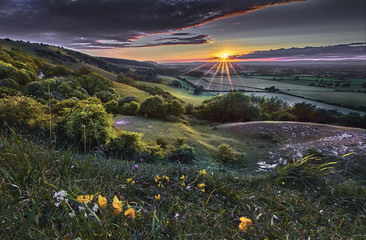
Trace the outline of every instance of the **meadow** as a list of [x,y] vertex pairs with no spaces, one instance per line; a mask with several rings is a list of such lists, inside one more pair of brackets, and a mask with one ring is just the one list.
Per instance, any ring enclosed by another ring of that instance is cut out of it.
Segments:
[[267,174],[247,176],[223,170],[205,169],[189,165],[162,163],[151,164],[128,162],[104,157],[97,154],[81,155],[69,150],[59,151],[14,134],[9,138],[0,138],[2,146],[0,168],[2,178],[0,200],[1,204],[0,217],[2,224],[0,235],[2,239],[177,239],[300,239],[308,238],[327,239],[363,238],[365,234],[366,217],[364,213],[366,208],[365,201],[364,174],[353,171],[346,165],[312,156],[301,159],[292,164],[279,167]]

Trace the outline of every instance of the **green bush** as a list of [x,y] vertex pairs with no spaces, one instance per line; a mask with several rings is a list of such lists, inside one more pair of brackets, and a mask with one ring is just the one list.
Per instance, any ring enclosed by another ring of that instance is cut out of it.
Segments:
[[79,101],[76,105],[71,111],[69,115],[65,119],[65,128],[67,137],[71,140],[83,141],[84,134],[83,130],[83,126],[85,126],[85,133],[86,141],[89,147],[90,148],[102,145],[108,144],[112,138],[116,137],[116,130],[111,126],[114,124],[112,115],[108,114],[105,110],[99,99],[95,98],[88,98],[88,99]]
[[164,101],[162,97],[160,96],[152,96],[147,98],[141,103],[141,104],[137,112],[140,115],[148,117],[157,118],[163,118],[165,115],[166,117],[166,110],[164,105]]
[[167,140],[163,137],[157,137],[155,143],[156,141],[156,145],[159,145],[161,148],[166,149],[167,149],[168,144]]
[[138,99],[134,96],[127,96],[125,97],[117,100],[120,107],[122,107],[125,103],[129,103],[133,101],[138,102]]
[[136,111],[137,111],[140,105],[140,104],[134,101],[133,101],[129,103],[126,103],[122,106],[121,111],[122,114],[127,115],[132,115],[130,116],[136,115]]
[[114,156],[116,157],[120,157],[123,159],[127,159],[131,160],[137,157],[137,154],[141,153],[144,149],[143,143],[141,139],[142,137],[142,133],[122,131],[124,130],[118,132],[118,136],[115,138],[111,140],[107,147],[109,153]]
[[112,101],[107,102],[104,106],[107,113],[113,114],[117,114],[118,112],[118,102],[114,100],[110,100]]
[[134,81],[135,80],[131,77],[127,76],[123,73],[122,73],[118,75],[117,76],[117,82],[129,85],[133,85]]
[[39,103],[35,100],[31,98],[17,95],[18,96],[8,96],[0,99],[0,120],[1,118],[0,126],[4,127],[4,121],[9,127],[16,128],[22,130],[45,130],[49,125],[50,119],[49,110],[48,106],[43,105]]
[[21,89],[20,88],[19,84],[14,80],[10,78],[4,78],[6,79],[1,80],[0,85],[0,87],[5,87],[17,90]]
[[236,154],[234,150],[230,145],[226,144],[222,144],[218,146],[218,150],[216,158],[220,161],[224,163],[232,163],[237,161],[238,160]]
[[296,116],[295,116],[292,114],[288,112],[282,112],[278,114],[275,118],[276,120],[281,121],[296,121]]
[[170,159],[174,161],[178,161],[181,163],[190,163],[195,159],[194,150],[193,148],[185,144],[183,144],[183,145],[172,151]]
[[177,100],[174,100],[168,103],[166,108],[167,110],[167,114],[175,116],[180,117],[185,113],[185,109],[183,104]]

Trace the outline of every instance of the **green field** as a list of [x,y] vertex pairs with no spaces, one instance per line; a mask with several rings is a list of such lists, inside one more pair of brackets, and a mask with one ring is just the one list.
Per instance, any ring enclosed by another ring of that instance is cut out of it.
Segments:
[[[265,88],[268,88],[272,86],[279,89],[284,93],[315,100],[319,100],[330,104],[334,104],[352,107],[357,107],[366,106],[366,93],[360,92],[355,92],[345,91],[343,87],[342,92],[329,88],[295,84],[283,81],[275,81],[264,79],[262,79],[267,77],[249,78],[247,77],[232,76],[230,85],[229,79],[225,76],[221,81],[221,77],[215,77],[210,84],[211,79],[207,78],[202,79],[191,77],[184,77],[193,84],[198,85],[202,85],[206,90],[217,91],[229,91],[235,89],[239,89],[249,91],[263,92]],[[356,79],[351,80],[356,83],[360,83],[362,80]]]
[[133,96],[137,97],[139,101],[143,101],[146,98],[150,96],[150,94],[149,93],[131,86],[129,85],[124,84],[116,82],[113,82],[114,85],[120,97]]
[[[162,76],[158,76],[162,79],[162,83],[153,83],[138,81],[136,81],[136,83],[143,84],[148,86],[161,88],[161,89],[186,102],[192,104],[196,106],[200,105],[203,101],[212,97],[213,95],[209,93],[202,93],[201,95],[197,95],[193,94],[194,89],[189,85],[185,82],[171,77]],[[168,85],[172,80],[176,80],[179,81],[182,85],[186,87],[186,89],[173,87]]]

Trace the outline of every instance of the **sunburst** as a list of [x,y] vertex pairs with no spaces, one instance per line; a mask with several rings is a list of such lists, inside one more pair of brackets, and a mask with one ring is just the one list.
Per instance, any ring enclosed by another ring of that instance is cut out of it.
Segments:
[[244,83],[242,79],[239,75],[234,65],[238,66],[240,68],[245,70],[244,68],[233,60],[233,55],[227,52],[223,52],[216,57],[212,60],[192,69],[180,75],[181,76],[187,75],[188,73],[201,69],[206,66],[210,64],[214,63],[212,67],[206,72],[204,74],[198,81],[196,84],[197,87],[198,85],[202,79],[210,73],[213,73],[206,90],[209,90],[216,76],[219,74],[220,78],[220,90],[222,90],[222,86],[224,85],[224,76],[227,76],[227,79],[230,85],[231,90],[233,90],[232,78],[231,73],[232,72],[239,78],[243,86],[245,84]]

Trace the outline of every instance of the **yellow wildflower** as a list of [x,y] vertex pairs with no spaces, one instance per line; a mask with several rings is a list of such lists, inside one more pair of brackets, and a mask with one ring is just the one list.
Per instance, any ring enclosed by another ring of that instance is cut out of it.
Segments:
[[181,183],[181,186],[185,187],[187,185],[185,183]]
[[117,196],[114,196],[113,201],[113,203],[112,204],[115,209],[113,213],[114,215],[116,214],[120,214],[118,213],[122,212],[123,204],[123,202],[119,200]]
[[204,188],[206,186],[205,183],[201,183],[199,184],[198,185],[199,188]]
[[160,182],[159,181],[158,187],[164,188],[163,187],[165,186]]
[[104,197],[100,195],[98,197],[98,203],[99,207],[104,208],[106,207],[107,203],[107,199]]
[[253,221],[245,217],[241,217],[240,219],[241,223],[239,225],[239,230],[243,232],[247,230],[248,225],[252,225],[253,223],[251,222]]
[[201,189],[201,193],[202,191],[204,194],[205,190],[206,189]]
[[165,175],[165,180],[169,182],[170,182],[170,178],[166,176]]
[[134,185],[135,183],[135,181],[133,181],[132,180],[131,185]]
[[183,174],[180,178],[180,180],[184,180],[185,178],[185,176]]
[[283,186],[285,183],[286,182],[282,182]]
[[158,183],[160,179],[160,176],[158,175],[156,175],[155,180],[156,183]]
[[200,171],[200,175],[206,175],[207,173],[205,169]]
[[161,196],[160,194],[156,195],[155,196],[155,200],[160,200]]
[[130,183],[133,179],[132,178],[129,178],[125,180],[128,182],[126,183]]
[[82,195],[78,196],[76,200],[81,203],[86,204],[92,201],[93,197],[93,195]]
[[129,215],[133,220],[135,217],[135,210],[133,208],[129,208],[129,209],[125,211],[124,215],[126,216]]

